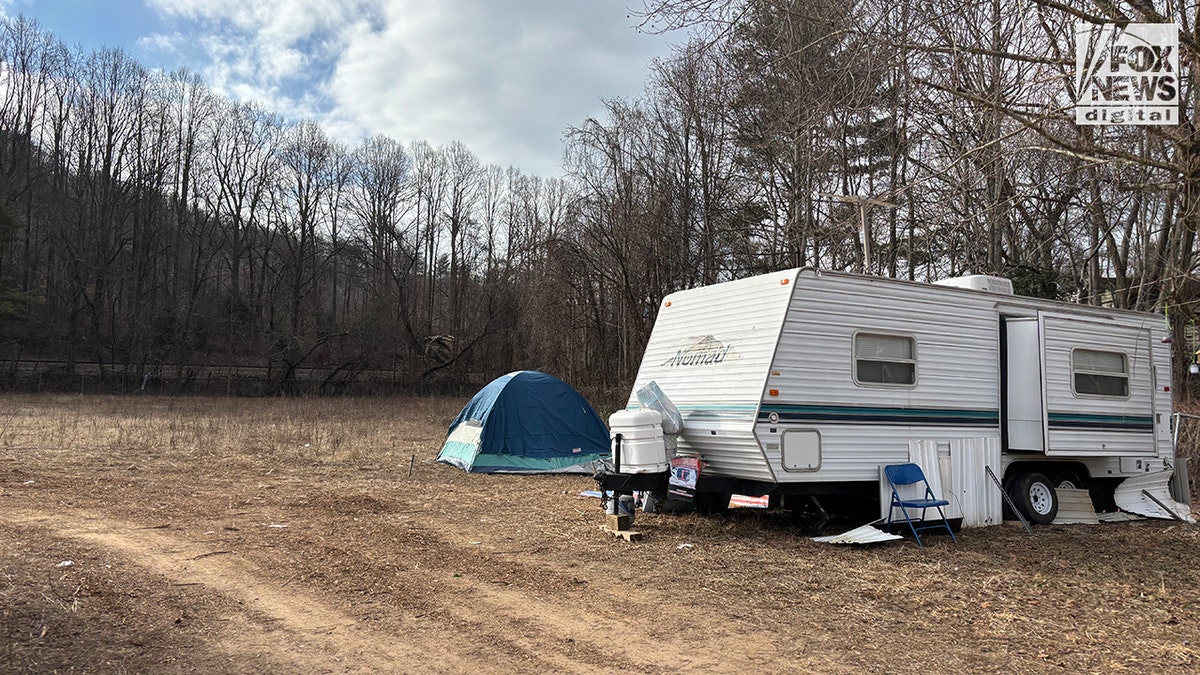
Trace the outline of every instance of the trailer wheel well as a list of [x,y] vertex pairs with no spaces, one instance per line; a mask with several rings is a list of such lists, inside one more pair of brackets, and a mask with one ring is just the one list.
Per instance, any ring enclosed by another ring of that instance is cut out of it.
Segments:
[[1056,488],[1060,486],[1067,477],[1077,477],[1082,484],[1075,485],[1076,489],[1087,489],[1090,494],[1094,509],[1097,513],[1116,510],[1113,494],[1121,479],[1112,479],[1092,476],[1084,463],[1071,461],[1025,461],[1011,463],[1006,469],[1003,481],[1004,490],[1008,493],[1019,476],[1029,473],[1041,473],[1050,479]]
[[1080,462],[1068,461],[1027,461],[1023,462],[1014,462],[1007,467],[1004,474],[1003,483],[1006,490],[1021,474],[1034,473],[1039,473],[1051,479],[1057,488],[1059,482],[1058,478],[1070,475],[1077,477],[1083,484],[1074,486],[1078,489],[1086,489],[1091,481],[1091,477],[1086,465]]
[[1065,470],[1057,472],[1050,477],[1055,488],[1086,489],[1087,483],[1083,477],[1073,470]]
[[[1007,467],[1003,484],[1004,491],[1009,495],[1018,510],[1031,521],[1040,524],[1050,524],[1057,514],[1059,497],[1057,491],[1062,486],[1077,489],[1090,489],[1089,473],[1085,465],[1079,462],[1063,461],[1026,461],[1013,463]],[[1005,504],[1007,518],[1012,516],[1007,510],[1009,504]]]
[[1115,500],[1115,490],[1124,479],[1122,478],[1092,478],[1089,490],[1091,494],[1094,509],[1097,513],[1117,511],[1118,509]]

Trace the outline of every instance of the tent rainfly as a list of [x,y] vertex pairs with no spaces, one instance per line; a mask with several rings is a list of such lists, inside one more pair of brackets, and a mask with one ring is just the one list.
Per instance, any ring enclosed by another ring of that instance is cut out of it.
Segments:
[[448,435],[437,460],[475,473],[587,473],[594,470],[592,463],[610,455],[609,436],[606,426],[588,402],[568,384],[550,375],[535,371],[517,371],[498,377],[478,392],[451,423]]

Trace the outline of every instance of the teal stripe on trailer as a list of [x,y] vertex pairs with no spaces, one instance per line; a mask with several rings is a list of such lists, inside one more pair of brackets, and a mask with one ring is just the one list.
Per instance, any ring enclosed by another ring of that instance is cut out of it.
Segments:
[[[676,405],[677,409],[684,420],[711,419],[723,419],[746,420],[752,416],[759,406],[752,404],[745,405],[715,404],[710,406],[692,404],[694,405]],[[638,410],[638,406],[629,405],[625,410]]]
[[704,405],[692,405],[678,406],[680,410],[701,411],[752,411],[758,408],[757,404],[722,404]]
[[[687,405],[677,405],[676,408],[681,412],[752,412],[759,407],[755,404],[714,404],[710,405],[702,404],[691,404]],[[626,410],[638,410],[641,406],[628,405]]]
[[1148,416],[1106,415],[1071,413],[1048,413],[1048,422],[1051,429],[1103,430],[1153,432],[1153,418]]
[[773,404],[763,406],[758,417],[759,421],[771,421],[772,412],[777,416],[779,422],[798,422],[844,424],[861,424],[913,426],[994,426],[999,424],[999,410],[927,408],[877,407],[802,405]]

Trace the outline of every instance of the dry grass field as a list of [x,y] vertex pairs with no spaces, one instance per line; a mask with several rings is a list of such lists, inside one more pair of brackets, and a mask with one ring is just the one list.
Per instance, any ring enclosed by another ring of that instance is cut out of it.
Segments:
[[814,544],[781,515],[742,508],[720,516],[639,514],[644,541],[630,544],[604,535],[599,501],[577,495],[595,485],[585,476],[474,476],[433,462],[447,424],[464,401],[456,399],[230,399],[5,395],[0,401],[0,672],[273,672],[641,672],[1179,672],[1200,669],[1200,529],[1161,521],[1038,528],[1032,538],[1014,526],[966,530],[957,546],[938,536],[923,550],[908,540],[869,548]]

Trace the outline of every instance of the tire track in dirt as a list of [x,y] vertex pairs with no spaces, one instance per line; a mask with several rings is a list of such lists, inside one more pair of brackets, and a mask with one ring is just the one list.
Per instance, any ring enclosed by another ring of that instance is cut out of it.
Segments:
[[[747,654],[771,655],[776,649],[760,636],[730,630],[728,621],[695,613],[686,618],[660,616],[661,606],[655,606],[633,592],[593,590],[585,601],[570,604],[530,598],[522,592],[503,588],[489,588],[484,583],[465,579],[464,583],[454,585],[457,593],[471,600],[449,610],[464,621],[485,626],[496,625],[509,627],[508,639],[527,649],[560,650],[568,643],[596,667],[598,671],[741,673],[745,671]],[[555,663],[555,667],[579,670],[578,660],[567,664]],[[521,633],[513,634],[512,627],[522,628]]]
[[[449,624],[445,631],[486,641],[503,653],[533,655],[552,670],[574,672],[611,672],[615,670],[650,672],[739,672],[780,657],[780,645],[724,614],[691,607],[685,616],[666,609],[677,606],[667,591],[656,592],[619,579],[591,577],[583,580],[568,572],[550,569],[535,553],[490,551],[482,542],[496,539],[494,532],[473,522],[461,523],[438,517],[436,527],[425,526],[420,503],[388,502],[361,494],[343,495],[334,490],[305,504],[338,515],[352,514],[374,524],[346,523],[347,527],[365,527],[376,536],[346,536],[350,542],[390,541],[394,550],[421,563],[421,589],[432,589],[437,603],[432,615]],[[350,544],[349,555],[367,556],[367,551]],[[597,529],[593,536],[608,537]]]
[[251,660],[261,660],[264,654],[285,654],[284,663],[302,672],[469,672],[485,666],[486,662],[466,662],[454,654],[439,635],[429,640],[415,633],[401,637],[362,629],[357,619],[306,594],[263,579],[257,568],[228,551],[214,551],[212,546],[178,537],[159,530],[138,529],[138,525],[90,512],[46,513],[23,511],[5,511],[1,518],[11,525],[41,528],[60,538],[83,541],[117,553],[131,563],[179,584],[201,584],[206,588],[236,600],[244,610],[228,619],[227,628],[212,640],[214,647]]
[[[580,670],[580,658],[596,666],[599,672],[623,671],[735,673],[778,655],[778,647],[760,633],[740,630],[725,616],[696,609],[685,617],[662,615],[663,608],[671,605],[664,596],[616,580],[591,578],[576,592],[571,591],[572,579],[565,575],[553,597],[533,596],[519,585],[499,585],[472,568],[461,565],[461,553],[477,548],[471,544],[481,535],[470,527],[463,529],[443,522],[439,533],[424,532],[426,544],[442,552],[438,582],[443,588],[442,597],[461,597],[465,601],[443,609],[459,621],[501,636],[521,649],[540,654],[559,669]],[[533,570],[544,565],[535,559],[484,552],[481,560],[501,560],[517,568],[512,573],[522,576],[520,569]],[[569,647],[577,658],[564,664],[557,654]]]
[[[498,669],[601,673],[622,670],[649,672],[735,672],[745,665],[745,659],[724,659],[734,654],[773,652],[769,642],[753,634],[734,631],[719,616],[691,616],[684,626],[645,622],[659,606],[656,598],[634,588],[589,580],[586,590],[560,597],[548,597],[517,587],[504,587],[470,570],[456,576],[458,554],[473,548],[441,537],[431,537],[441,563],[425,570],[425,576],[436,578],[437,611],[417,617],[402,617],[404,637],[364,624],[361,620],[300,589],[288,588],[239,555],[223,546],[85,510],[55,513],[20,510],[0,512],[0,523],[42,529],[55,538],[81,541],[111,551],[132,564],[178,585],[197,585],[238,602],[234,615],[220,617],[221,630],[204,638],[212,647],[244,662],[268,661],[273,666],[315,672],[475,672]],[[521,568],[534,561],[509,561]],[[704,644],[703,650],[690,649],[688,645]]]

